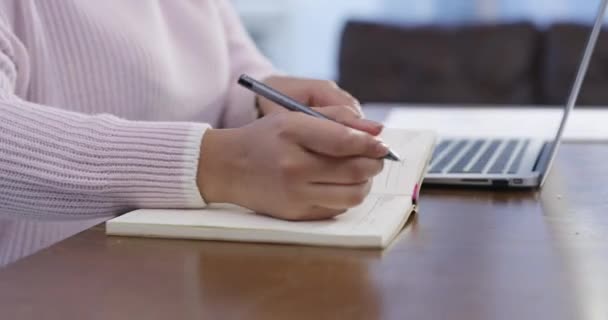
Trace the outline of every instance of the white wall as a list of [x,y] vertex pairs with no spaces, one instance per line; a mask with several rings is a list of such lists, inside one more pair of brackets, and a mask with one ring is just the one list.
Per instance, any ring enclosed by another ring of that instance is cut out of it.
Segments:
[[[271,58],[277,67],[291,74],[303,76],[332,79],[336,77],[336,61],[340,38],[343,25],[347,18],[356,17],[369,17],[378,15],[379,0],[373,0],[255,0],[256,6],[251,5],[253,0],[235,1],[246,23],[257,35],[264,52]],[[267,19],[254,19],[255,14],[266,14]]]

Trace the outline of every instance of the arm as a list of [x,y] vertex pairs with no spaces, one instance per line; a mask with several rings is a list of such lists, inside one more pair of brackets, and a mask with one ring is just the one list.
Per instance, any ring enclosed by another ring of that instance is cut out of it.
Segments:
[[0,24],[0,212],[30,215],[57,214],[82,215],[111,215],[121,213],[133,208],[203,207],[204,203],[198,190],[196,179],[201,140],[208,126],[203,124],[187,123],[139,122],[125,120],[109,115],[84,115],[26,101],[14,94],[23,90],[24,71],[28,68],[23,48],[7,28]]

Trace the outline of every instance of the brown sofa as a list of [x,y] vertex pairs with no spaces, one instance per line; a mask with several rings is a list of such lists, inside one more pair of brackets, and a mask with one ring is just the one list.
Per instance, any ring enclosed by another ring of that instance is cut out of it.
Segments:
[[[542,63],[541,86],[541,104],[562,104],[567,98],[576,75],[577,69],[590,31],[588,26],[569,24],[557,24],[546,32],[544,43],[544,51]],[[596,50],[590,64],[588,72],[578,100],[580,105],[597,105],[608,106],[608,33],[604,30],[599,37]]]
[[[589,30],[587,26],[568,24],[561,24],[542,30],[529,23],[490,25],[468,25],[456,27],[429,26],[411,27],[354,21],[350,21],[345,27],[342,38],[339,61],[339,84],[364,102],[389,102],[467,104],[563,104],[573,80]],[[602,34],[580,101],[583,105],[608,105],[608,79],[608,40],[608,34]]]

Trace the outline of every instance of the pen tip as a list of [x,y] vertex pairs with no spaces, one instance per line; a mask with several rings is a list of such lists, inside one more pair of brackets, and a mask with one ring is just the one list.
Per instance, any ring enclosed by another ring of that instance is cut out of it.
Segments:
[[395,161],[401,161],[400,157],[395,153],[394,152],[389,150],[389,153],[383,158],[385,159]]

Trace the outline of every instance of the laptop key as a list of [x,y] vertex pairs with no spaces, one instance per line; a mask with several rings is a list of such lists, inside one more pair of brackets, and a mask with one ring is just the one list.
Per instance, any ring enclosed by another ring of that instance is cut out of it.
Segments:
[[490,144],[477,161],[471,168],[468,172],[469,173],[482,173],[487,164],[502,142],[501,140],[491,140]]
[[489,173],[494,174],[499,174],[503,172],[511,157],[517,145],[518,141],[516,140],[508,140],[507,144],[498,157],[494,162],[490,168]]
[[468,141],[459,141],[450,151],[439,160],[439,162],[432,166],[430,170],[428,171],[431,173],[442,173],[446,166],[450,164],[454,157],[460,152],[462,148],[466,146],[467,142]]
[[435,149],[432,156],[432,162],[434,162],[437,157],[454,141],[452,140],[444,140],[440,142]]
[[515,159],[511,165],[508,172],[510,174],[514,174],[518,172],[522,162],[525,153],[528,146],[529,146],[530,142],[529,140],[525,140],[524,144],[517,154]]
[[461,173],[465,172],[465,169],[475,156],[480,150],[484,143],[484,140],[476,140],[471,146],[465,153],[449,171],[451,173]]

